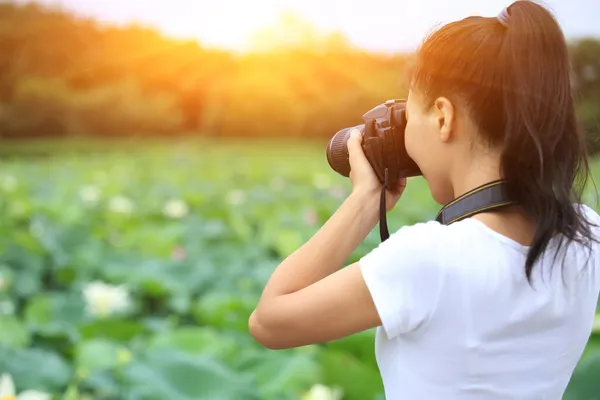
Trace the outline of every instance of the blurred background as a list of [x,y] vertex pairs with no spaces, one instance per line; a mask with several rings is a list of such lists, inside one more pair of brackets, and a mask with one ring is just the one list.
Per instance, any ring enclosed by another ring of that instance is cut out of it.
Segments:
[[[373,331],[323,345],[280,351],[262,350],[247,334],[247,320],[269,275],[279,262],[313,235],[348,195],[349,181],[330,170],[324,154],[327,141],[338,129],[361,123],[361,114],[388,99],[407,96],[406,65],[419,42],[434,26],[471,15],[495,16],[510,2],[465,0],[451,3],[440,0],[401,1],[203,1],[66,0],[0,2],[0,371],[0,398],[35,389],[36,399],[52,399],[235,400],[256,399],[383,400],[383,390],[374,357]],[[597,139],[600,133],[600,3],[594,0],[546,1],[562,25],[570,44],[578,115],[594,155],[594,178],[600,177]],[[600,400],[600,318],[566,395],[566,400]],[[438,209],[422,179],[414,177],[398,207],[389,214],[390,229],[434,218]],[[351,263],[380,243],[376,229],[347,261]],[[584,201],[599,211],[595,190],[589,187]]]

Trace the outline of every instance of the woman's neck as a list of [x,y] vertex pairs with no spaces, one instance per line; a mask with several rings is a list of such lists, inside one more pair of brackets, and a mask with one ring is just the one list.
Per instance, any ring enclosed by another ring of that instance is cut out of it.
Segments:
[[[500,153],[488,151],[477,156],[471,152],[469,157],[465,157],[463,163],[453,170],[452,183],[455,198],[475,188],[485,184],[502,178],[500,166]],[[482,222],[491,229],[514,240],[519,243],[526,246],[532,242],[535,232],[535,222],[528,218],[523,208],[518,205],[517,205],[486,212],[479,213],[472,217]]]

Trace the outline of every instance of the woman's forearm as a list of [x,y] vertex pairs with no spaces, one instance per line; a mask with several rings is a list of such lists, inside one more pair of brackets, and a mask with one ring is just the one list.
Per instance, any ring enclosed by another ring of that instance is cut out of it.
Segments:
[[322,279],[340,269],[353,252],[375,226],[378,220],[379,204],[379,199],[376,194],[368,193],[352,193],[340,207],[316,234],[306,243],[282,262],[275,270],[266,286],[260,301],[267,299],[295,292],[304,288]]

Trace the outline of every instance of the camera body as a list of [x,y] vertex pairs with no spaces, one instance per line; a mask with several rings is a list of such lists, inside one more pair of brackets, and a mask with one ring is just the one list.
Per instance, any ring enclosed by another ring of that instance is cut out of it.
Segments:
[[392,183],[401,178],[422,175],[422,173],[417,165],[408,155],[405,147],[404,136],[406,125],[406,99],[392,99],[375,107],[363,115],[364,124],[353,127],[345,128],[339,131],[332,137],[327,146],[327,160],[332,169],[343,176],[349,177],[350,171],[349,156],[347,142],[350,136],[350,131],[354,128],[360,130],[363,136],[362,147],[366,157],[371,165],[381,183],[385,182],[385,172],[387,168],[388,182]]

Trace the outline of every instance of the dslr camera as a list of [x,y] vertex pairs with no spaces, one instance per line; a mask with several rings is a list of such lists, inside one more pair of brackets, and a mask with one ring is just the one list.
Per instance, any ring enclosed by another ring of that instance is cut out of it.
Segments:
[[422,174],[418,166],[408,155],[405,148],[404,136],[406,125],[406,99],[392,99],[375,107],[363,115],[364,124],[342,129],[335,134],[328,143],[326,152],[329,165],[335,171],[343,176],[348,177],[350,173],[350,167],[347,143],[350,136],[350,131],[354,128],[358,129],[363,135],[362,146],[365,155],[382,184],[386,186],[404,177],[418,176]]

